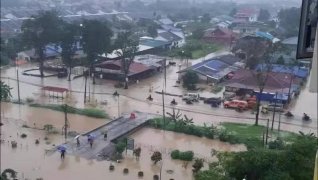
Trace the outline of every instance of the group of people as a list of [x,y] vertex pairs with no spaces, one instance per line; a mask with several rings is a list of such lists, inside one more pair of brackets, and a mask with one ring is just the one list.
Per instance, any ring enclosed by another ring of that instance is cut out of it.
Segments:
[[[90,145],[90,149],[91,147],[92,149],[94,141],[94,137],[93,136],[89,134],[87,137],[87,140]],[[60,149],[61,155],[61,159],[64,159],[65,157],[66,149],[64,148],[62,149]],[[78,136],[77,138],[76,136],[76,141],[77,147],[80,147],[80,136]],[[107,141],[107,132],[105,132],[103,136],[105,141],[106,139]]]

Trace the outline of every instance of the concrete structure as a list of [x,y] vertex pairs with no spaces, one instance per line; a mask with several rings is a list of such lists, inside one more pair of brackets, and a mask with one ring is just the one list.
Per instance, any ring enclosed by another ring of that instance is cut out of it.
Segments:
[[[159,116],[153,114],[138,112],[134,112],[136,116],[136,119],[131,119],[129,114],[121,116],[117,119],[111,121],[93,130],[83,134],[79,137],[80,145],[79,147],[76,147],[76,139],[73,139],[62,145],[66,148],[66,152],[71,155],[80,156],[87,159],[93,159],[104,160],[109,159],[112,154],[113,154],[115,150],[115,146],[114,142],[119,138],[135,131],[147,124],[149,120]],[[94,140],[92,149],[87,141],[87,135],[92,135]],[[107,132],[107,140],[104,139],[104,132]]]
[[217,27],[219,28],[214,28],[205,30],[204,32],[203,39],[208,42],[215,42],[225,44],[229,44],[233,42],[237,37],[237,34],[232,32],[231,30],[224,28],[223,28]]

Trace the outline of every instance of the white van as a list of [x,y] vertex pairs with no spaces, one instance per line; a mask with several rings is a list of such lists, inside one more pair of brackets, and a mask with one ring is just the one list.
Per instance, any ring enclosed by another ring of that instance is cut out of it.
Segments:
[[186,93],[186,94],[182,96],[182,100],[199,101],[200,97],[198,93]]

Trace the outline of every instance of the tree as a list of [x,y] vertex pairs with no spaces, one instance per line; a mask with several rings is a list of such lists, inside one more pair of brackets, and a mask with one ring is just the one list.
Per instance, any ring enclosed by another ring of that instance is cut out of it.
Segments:
[[230,12],[229,16],[230,15],[232,17],[234,17],[236,15],[237,11],[236,7],[235,9],[234,7]]
[[200,170],[203,166],[203,164],[204,160],[202,159],[195,159],[195,161],[193,165],[192,164],[193,170],[192,168],[193,173],[196,173],[200,171]]
[[183,86],[186,87],[186,88],[191,90],[192,88],[192,90],[195,89],[195,84],[198,83],[199,79],[198,75],[193,71],[187,71],[183,77],[182,76],[183,82]]
[[157,37],[158,34],[157,29],[155,25],[150,25],[147,27],[147,31],[150,36],[154,38]]
[[151,159],[154,163],[155,164],[160,161],[162,160],[162,154],[158,151],[156,151],[152,154]]
[[223,157],[219,159],[225,171],[231,178],[238,179],[249,179],[253,180],[262,179],[269,180],[284,179],[288,180],[295,179],[312,179],[315,161],[315,155],[318,147],[317,144],[317,137],[306,137],[298,136],[291,144],[287,145],[284,149],[280,150],[274,150],[258,148],[242,152],[222,154]]
[[0,101],[6,100],[10,98],[11,97],[12,97],[11,93],[11,89],[13,89],[2,81],[0,81]]
[[194,30],[192,33],[192,38],[196,39],[201,40],[204,34],[204,27],[200,26],[195,29]]
[[232,49],[232,52],[237,54],[241,53],[245,55],[244,56],[246,63],[246,68],[253,69],[258,63],[258,59],[260,59],[264,54],[266,50],[268,42],[260,37],[247,36],[243,38],[242,38],[237,41]]
[[53,44],[58,43],[59,39],[61,23],[62,21],[58,16],[57,12],[55,11],[40,11],[38,14],[29,19],[23,21],[21,28],[22,32],[22,40],[27,47],[35,49],[35,53],[38,57],[39,63],[40,74],[42,78],[44,77],[43,70],[45,57],[45,50],[47,45],[53,43]]
[[141,148],[139,147],[133,150],[133,154],[134,156],[135,154],[136,160],[140,160],[139,159],[141,152]]
[[205,13],[202,17],[201,22],[204,23],[209,23],[211,19],[210,14],[209,13]]
[[[1,173],[0,178],[0,180],[8,180],[14,178],[18,177],[17,176],[17,172],[15,170],[11,169],[6,169]],[[9,173],[9,178],[8,176]]]
[[95,64],[99,54],[107,53],[111,52],[111,38],[113,34],[111,30],[108,26],[106,22],[103,22],[95,20],[84,20],[83,24],[82,41],[83,49],[87,56],[87,66],[89,67],[90,71],[90,75],[93,75],[93,84],[95,84],[94,68],[94,64]]
[[285,35],[287,37],[294,36],[298,35],[299,26],[300,18],[301,9],[299,8],[291,7],[293,8],[281,9],[278,14],[279,22],[280,27],[282,27],[286,30]]
[[277,60],[277,62],[275,63],[283,65],[285,64],[285,60],[284,60],[283,56],[280,56]]
[[77,47],[76,42],[77,44],[77,38],[79,35],[79,31],[80,27],[74,24],[69,24],[71,23],[64,22],[62,26],[61,40],[60,44],[61,44],[62,51],[61,54],[62,60],[65,65],[69,67],[69,71],[68,80],[69,82],[71,79],[71,72],[72,68],[74,65],[73,61],[73,57],[75,54]]
[[138,38],[132,35],[134,34],[130,31],[126,31],[118,34],[118,36],[115,42],[115,46],[117,50],[116,49],[116,53],[121,59],[121,70],[124,75],[125,87],[123,88],[128,89],[128,76],[131,63],[133,63],[134,58],[138,50],[138,43],[139,45]]
[[268,10],[264,9],[260,9],[260,12],[258,18],[259,21],[264,21],[262,22],[268,21],[270,17],[270,12],[269,14]]

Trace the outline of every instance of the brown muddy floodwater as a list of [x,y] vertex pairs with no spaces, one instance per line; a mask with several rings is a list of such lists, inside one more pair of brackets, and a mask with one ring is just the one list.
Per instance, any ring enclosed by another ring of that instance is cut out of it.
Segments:
[[[11,168],[17,171],[19,179],[34,179],[42,177],[46,180],[66,179],[73,180],[85,180],[89,179],[100,180],[104,179],[125,180],[135,180],[139,179],[137,175],[138,171],[144,171],[144,180],[151,180],[154,174],[159,174],[161,164],[162,166],[162,179],[168,179],[173,178],[177,180],[192,180],[191,163],[188,164],[187,168],[182,167],[184,163],[182,161],[172,160],[168,154],[172,149],[189,150],[193,150],[196,156],[211,161],[216,160],[209,155],[212,148],[221,151],[241,151],[247,149],[242,145],[233,145],[203,138],[148,128],[144,128],[130,136],[135,139],[136,145],[142,147],[141,159],[137,162],[129,150],[126,156],[124,152],[125,158],[120,164],[114,163],[116,169],[110,173],[109,169],[110,161],[102,161],[88,160],[78,157],[66,154],[66,159],[62,161],[58,152],[51,154],[46,154],[45,150],[52,149],[53,145],[58,145],[64,142],[64,138],[61,134],[47,135],[45,131],[28,128],[22,128],[23,123],[31,126],[35,122],[37,127],[41,127],[45,124],[52,124],[59,129],[64,122],[63,113],[50,110],[29,107],[25,105],[20,105],[2,103],[2,113],[1,118],[3,125],[1,128],[1,139],[5,141],[1,143],[1,169]],[[71,126],[71,130],[79,132],[85,132],[104,124],[106,121],[102,119],[89,118],[84,116],[73,115],[69,115],[69,119]],[[154,150],[160,150],[163,154],[163,160],[156,165],[151,162],[150,157]],[[13,150],[9,141],[16,140],[19,146]],[[129,168],[129,175],[123,175],[123,168]],[[26,138],[19,138],[22,133],[28,134]],[[35,139],[39,139],[41,144],[35,145]],[[173,170],[172,174],[167,173],[167,170]],[[49,140],[43,140],[46,135]],[[206,163],[204,168],[208,167]]]

